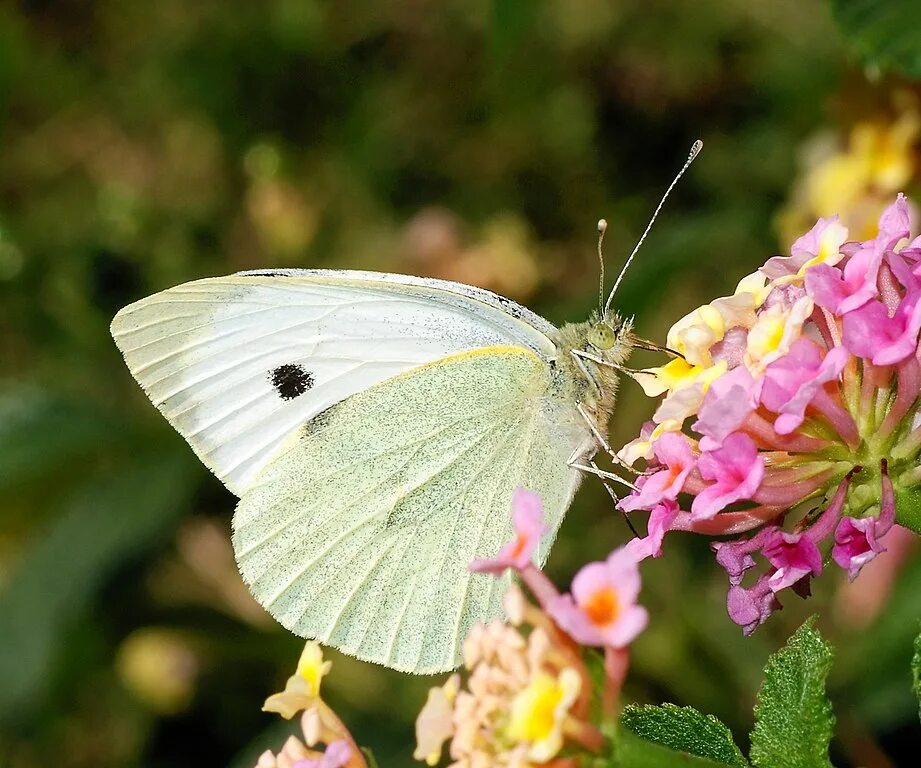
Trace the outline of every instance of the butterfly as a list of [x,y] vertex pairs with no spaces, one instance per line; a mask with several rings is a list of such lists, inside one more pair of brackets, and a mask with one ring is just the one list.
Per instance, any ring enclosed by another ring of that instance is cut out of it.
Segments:
[[[209,469],[240,499],[233,518],[233,545],[240,572],[257,600],[286,628],[366,660],[411,673],[437,673],[457,666],[463,638],[473,624],[501,614],[501,600],[510,580],[468,571],[472,559],[493,556],[512,536],[511,495],[520,485],[542,496],[548,529],[535,558],[542,565],[584,473],[617,477],[597,467],[592,458],[600,449],[613,453],[603,437],[615,403],[619,371],[637,342],[629,322],[610,309],[611,298],[587,321],[557,327],[521,305],[487,290],[444,280],[359,271],[286,269],[250,271],[181,284],[124,307],[114,318],[110,329],[133,377]],[[676,181],[700,149],[697,143]]]

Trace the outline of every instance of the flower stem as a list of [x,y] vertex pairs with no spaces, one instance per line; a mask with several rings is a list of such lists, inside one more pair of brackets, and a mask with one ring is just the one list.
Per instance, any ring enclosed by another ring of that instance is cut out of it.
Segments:
[[906,361],[898,368],[898,378],[897,395],[888,413],[879,428],[877,438],[882,441],[887,439],[892,433],[917,399],[921,385],[921,367],[913,356]]
[[899,478],[899,485],[903,487],[909,487],[921,484],[921,464],[903,472]]
[[788,483],[778,486],[769,486],[761,485],[752,498],[758,503],[776,507],[791,507],[816,491],[832,476],[834,470],[828,469],[807,480],[794,483]]
[[891,452],[892,459],[901,460],[909,457],[916,453],[921,447],[921,427],[917,427],[911,432],[900,442],[895,445]]
[[570,717],[565,722],[563,728],[565,734],[588,750],[593,753],[599,753],[604,746],[604,737],[600,731],[594,726],[587,722]]
[[679,513],[670,527],[674,530],[680,530],[715,536],[740,534],[764,524],[783,513],[784,507],[780,506],[759,506],[748,510],[732,512],[724,512],[711,519],[706,520],[694,519],[690,513]]
[[530,563],[521,570],[520,575],[522,580],[534,596],[541,607],[546,610],[554,598],[558,597],[559,593],[552,581],[539,569]]
[[629,648],[623,648],[619,649],[606,647],[604,664],[605,672],[605,679],[602,697],[602,709],[606,717],[612,718],[616,715],[619,708],[620,695],[629,666]]
[[839,405],[827,392],[824,388],[820,388],[815,394],[812,405],[825,419],[829,421],[840,436],[852,450],[857,448],[860,442],[859,432],[856,424],[848,411]]
[[800,435],[782,436],[776,433],[772,424],[757,413],[752,413],[748,417],[743,426],[744,431],[764,446],[773,449],[794,452],[810,453],[817,452],[829,446],[828,442]]

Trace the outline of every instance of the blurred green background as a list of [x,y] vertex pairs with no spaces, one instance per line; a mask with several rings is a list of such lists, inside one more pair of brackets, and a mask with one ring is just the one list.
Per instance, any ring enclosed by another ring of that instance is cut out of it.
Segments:
[[[520,299],[556,323],[584,318],[596,301],[595,222],[607,217],[609,270],[617,268],[695,137],[707,146],[651,235],[617,299],[645,337],[660,339],[679,316],[732,287],[827,206],[851,206],[855,229],[899,188],[917,189],[917,100],[921,47],[902,38],[913,3],[704,0],[413,0],[365,1],[24,0],[0,5],[0,765],[13,768],[228,765],[245,768],[294,728],[259,708],[292,672],[302,645],[258,609],[238,579],[228,541],[233,499],[161,418],[129,376],[108,334],[108,322],[120,306],[185,280],[267,266],[353,267],[431,275],[478,284]],[[836,572],[818,581],[813,600],[793,602],[748,640],[724,614],[725,580],[702,541],[674,534],[663,558],[644,566],[644,600],[654,619],[637,643],[627,696],[643,701],[671,700],[717,714],[741,735],[749,728],[753,698],[766,657],[813,610],[838,652],[830,688],[839,720],[836,765],[915,765],[920,732],[907,669],[921,608],[921,563],[910,542],[901,541],[848,589]],[[431,683],[334,655],[325,696],[386,767],[410,765],[412,721]],[[563,584],[581,563],[604,555],[629,534],[600,487],[588,482],[574,504],[548,565]],[[612,429],[615,443],[629,440],[653,408],[629,382]],[[877,131],[861,145],[859,125]]]

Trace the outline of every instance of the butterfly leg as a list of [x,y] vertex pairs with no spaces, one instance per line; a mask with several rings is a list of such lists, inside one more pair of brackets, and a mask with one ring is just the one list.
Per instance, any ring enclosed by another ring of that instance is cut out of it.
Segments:
[[[598,467],[592,459],[588,459],[588,465],[579,461],[579,452],[578,450],[572,454],[568,462],[568,466],[581,472],[595,476],[601,480],[602,484],[616,506],[621,501],[609,484],[609,480],[613,480],[624,485],[631,490],[637,490],[633,484],[617,475],[603,470]],[[639,534],[626,512],[621,512],[634,537],[639,537]]]
[[[627,512],[620,510],[623,518],[634,537],[635,538],[640,538],[640,534],[635,527]],[[620,500],[613,489],[605,479],[601,479],[602,484],[616,507]],[[597,468],[593,460],[588,462],[590,466]]]
[[580,461],[571,459],[568,463],[568,466],[581,472],[599,477],[603,480],[608,480],[620,483],[631,490],[638,490],[634,484],[616,474],[607,471],[600,468],[592,461],[587,464],[581,463]]
[[[589,370],[582,359],[584,355],[580,353],[580,350],[573,349],[571,352],[572,357],[575,363],[587,381],[594,386],[596,392],[601,393],[601,386],[593,374]],[[592,359],[590,356],[585,359]]]
[[611,447],[604,436],[598,428],[596,422],[588,408],[581,403],[577,403],[577,409],[601,448],[607,453],[613,462],[622,469],[636,475],[641,475],[646,473],[636,470],[635,468],[623,461]]
[[571,352],[579,367],[590,381],[597,387],[599,386],[592,376],[588,372],[581,360],[589,360],[596,364],[613,369],[620,373],[636,380],[638,375],[644,372],[610,362],[582,350],[573,349]]

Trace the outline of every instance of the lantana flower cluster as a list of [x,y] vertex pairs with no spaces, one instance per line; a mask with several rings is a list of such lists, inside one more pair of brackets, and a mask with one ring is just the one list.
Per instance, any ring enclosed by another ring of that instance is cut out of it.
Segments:
[[[586,564],[575,576],[570,593],[562,594],[531,560],[541,537],[546,531],[541,500],[537,495],[519,487],[512,500],[516,538],[491,559],[473,561],[471,570],[498,576],[508,569],[515,571],[534,599],[530,601],[516,584],[503,597],[507,623],[497,619],[485,625],[474,625],[463,645],[464,675],[454,674],[444,685],[432,689],[417,721],[417,747],[414,757],[433,766],[440,762],[446,744],[452,768],[551,766],[555,768],[575,768],[584,755],[601,753],[606,748],[601,722],[615,713],[628,664],[628,645],[645,628],[648,613],[636,603],[640,587],[638,564],[641,545],[635,544],[615,550],[605,561]],[[605,672],[600,692],[586,662],[592,646],[604,649],[594,657]]]
[[758,272],[743,279],[732,296],[717,299],[680,319],[670,330],[666,345],[677,354],[668,364],[636,374],[648,395],[661,398],[651,422],[618,454],[625,463],[647,462],[633,492],[619,503],[624,512],[649,511],[648,537],[627,545],[641,557],[659,556],[666,531],[681,530],[728,537],[711,545],[729,580],[727,606],[730,617],[749,634],[780,606],[778,595],[789,589],[808,596],[811,580],[833,562],[853,579],[864,565],[885,549],[885,538],[897,520],[918,529],[921,435],[919,330],[921,326],[921,237],[910,240],[911,205],[902,194],[880,216],[876,236],[856,243],[837,217],[824,218],[792,245],[791,255],[771,258]]
[[[289,677],[283,690],[266,698],[263,710],[276,713],[289,720],[299,713],[302,738],[291,735],[277,754],[268,749],[258,759],[255,768],[369,768],[366,759],[347,728],[320,696],[321,682],[332,666],[331,662],[324,660],[320,644],[309,640],[301,654],[295,674]],[[322,752],[318,747],[321,743],[326,745]]]

